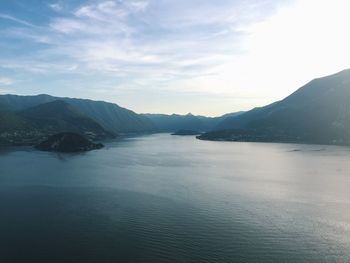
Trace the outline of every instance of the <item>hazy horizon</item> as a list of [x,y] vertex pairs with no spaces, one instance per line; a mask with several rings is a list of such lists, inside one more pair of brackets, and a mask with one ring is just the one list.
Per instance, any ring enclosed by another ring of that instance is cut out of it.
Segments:
[[[195,116],[199,116],[210,117],[214,118],[217,117],[221,117],[227,114],[233,113],[244,112],[251,110],[258,107],[262,107],[270,104],[265,104],[267,105],[256,105],[251,108],[249,108],[245,110],[239,110],[232,112],[226,112],[218,115],[214,115],[196,114],[188,111],[188,112],[185,111],[181,113],[175,112],[168,113],[158,112],[137,112],[130,108],[126,109],[136,112],[138,114],[155,114],[174,115],[172,114],[179,115],[186,115],[191,114]],[[114,103],[121,107],[126,108],[121,103],[109,101],[107,100],[97,100],[93,98],[83,97],[72,97],[61,95],[63,96],[56,96],[59,98],[70,98],[87,100],[102,101],[109,103]],[[8,95],[13,96],[11,95],[20,96],[34,96],[32,97],[44,95],[53,96],[52,94],[40,93],[42,94],[22,94],[6,93],[4,94],[0,94],[1,95]],[[320,77],[324,77],[331,76],[340,72],[349,70],[350,72],[350,69],[346,69],[339,72],[325,76]],[[290,95],[300,89],[302,87],[298,87],[295,91],[292,91],[292,93],[287,95]],[[306,84],[310,82],[317,78],[315,78],[304,84]],[[277,101],[269,103],[272,104]],[[282,97],[281,100],[283,99]]]
[[313,79],[332,74],[350,67],[350,56],[347,51],[350,41],[346,34],[350,18],[347,13],[349,2],[342,0],[329,1],[303,0],[260,1],[254,0],[247,1],[221,0],[214,3],[208,0],[200,1],[148,0],[116,1],[100,0],[49,1],[38,0],[20,1],[0,2],[0,94],[17,94],[24,95],[49,94],[54,96],[84,98],[111,102],[139,113],[188,114],[211,116],[219,116],[226,113],[252,109],[282,99]]

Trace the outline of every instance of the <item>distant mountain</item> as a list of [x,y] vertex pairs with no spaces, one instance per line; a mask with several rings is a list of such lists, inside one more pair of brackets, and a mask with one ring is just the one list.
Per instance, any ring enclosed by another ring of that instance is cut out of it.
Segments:
[[228,117],[237,116],[243,112],[238,112],[236,113],[232,113],[219,117],[214,117],[196,116],[191,114],[183,115],[171,114],[173,115],[157,114],[142,114],[151,120],[155,125],[158,131],[163,132],[175,132],[179,130],[186,130],[205,131],[209,131],[213,129],[217,126]]
[[216,127],[217,131],[199,136],[200,139],[221,140],[238,140],[261,141],[286,141],[316,143],[325,143],[346,144],[350,144],[350,70],[346,70],[336,74],[322,78],[316,79],[307,84],[283,100],[274,103],[264,107],[254,109],[238,116],[226,118],[223,122]]
[[147,117],[137,114],[134,112],[121,107],[115,104],[101,101],[95,101],[83,99],[66,98],[62,98],[46,95],[28,96],[6,95],[0,95],[0,111],[13,112],[18,112],[42,104],[59,100],[63,101],[77,108],[81,112],[101,125],[106,130],[115,133],[125,133],[148,132],[152,132],[156,130],[154,125]]
[[190,136],[202,134],[200,132],[193,130],[179,130],[174,133],[172,133],[172,135],[177,136]]
[[47,137],[60,132],[74,132],[88,137],[92,139],[98,139],[110,137],[114,135],[107,131],[100,125],[97,122],[86,116],[75,107],[63,101],[55,101],[46,103],[23,110],[19,112],[4,112],[0,113],[0,143],[5,144],[16,144],[20,145],[27,144],[34,144]]

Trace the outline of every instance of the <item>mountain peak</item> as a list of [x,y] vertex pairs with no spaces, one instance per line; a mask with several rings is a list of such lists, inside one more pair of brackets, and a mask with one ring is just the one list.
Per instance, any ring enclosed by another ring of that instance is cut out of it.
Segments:
[[[225,136],[225,138],[237,139],[240,135],[248,140],[256,140],[263,137],[267,140],[283,141],[283,140],[307,142],[312,143],[329,143],[350,144],[350,68],[338,73],[311,81],[283,100],[260,108],[256,108],[233,118],[226,119],[216,130],[235,130],[236,134],[231,132],[225,134],[213,135],[213,137]],[[237,132],[240,130],[244,132]]]

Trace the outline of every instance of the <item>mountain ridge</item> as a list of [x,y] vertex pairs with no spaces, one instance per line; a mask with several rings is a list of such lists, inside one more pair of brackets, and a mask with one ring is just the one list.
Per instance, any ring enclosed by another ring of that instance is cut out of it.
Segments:
[[113,133],[106,131],[103,127],[93,120],[85,115],[73,106],[63,101],[54,101],[31,107],[17,112],[0,112],[0,141],[3,144],[33,145],[49,136],[53,135],[60,132],[73,132],[87,137],[91,139],[100,139],[114,137]]
[[211,133],[204,134],[198,139],[219,140],[286,141],[335,144],[348,144],[350,141],[350,70],[348,69],[329,76],[315,79],[309,82],[282,100],[263,107],[253,109],[241,115],[227,119]]
[[156,129],[151,121],[143,116],[132,111],[121,107],[118,105],[113,103],[101,101],[95,101],[88,99],[80,99],[65,97],[56,97],[45,94],[27,96],[7,94],[5,95],[0,95],[0,109],[3,111],[17,112],[31,107],[57,100],[62,100],[77,108],[86,115],[96,121],[106,130],[116,133],[127,133],[150,132],[154,132]]

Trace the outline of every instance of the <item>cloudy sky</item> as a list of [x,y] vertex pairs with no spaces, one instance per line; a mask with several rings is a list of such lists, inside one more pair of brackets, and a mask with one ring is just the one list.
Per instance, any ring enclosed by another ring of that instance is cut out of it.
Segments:
[[347,0],[114,0],[0,0],[0,93],[31,94],[45,94],[103,100],[114,102],[138,112],[181,113],[191,113],[213,116],[260,106],[283,98],[313,78],[324,76],[350,67],[350,40],[348,28],[350,24],[350,4]]

